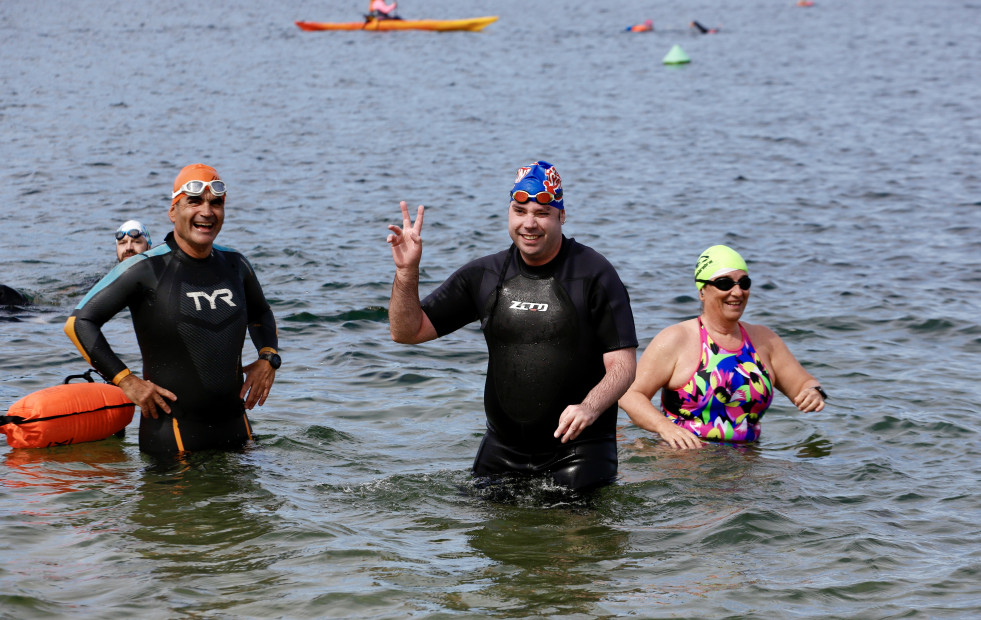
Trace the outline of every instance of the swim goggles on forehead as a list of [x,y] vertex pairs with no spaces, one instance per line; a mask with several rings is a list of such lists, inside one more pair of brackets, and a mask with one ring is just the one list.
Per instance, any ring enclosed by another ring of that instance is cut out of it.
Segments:
[[562,199],[549,191],[541,191],[535,194],[531,194],[524,190],[519,190],[511,193],[511,199],[520,204],[524,204],[533,201],[543,205],[548,205],[557,200]]
[[182,185],[179,189],[172,194],[172,200],[182,193],[189,196],[200,196],[206,188],[210,188],[213,195],[217,197],[223,196],[226,192],[226,184],[222,181],[218,179],[212,181],[192,180],[188,181]]
[[739,287],[743,290],[749,290],[751,286],[752,282],[749,276],[744,276],[737,281],[727,276],[725,277],[721,277],[714,280],[708,280],[696,279],[696,282],[712,286],[722,291],[728,291],[738,284]]
[[144,232],[139,229],[134,228],[126,231],[120,230],[115,231],[115,238],[117,241],[122,240],[126,235],[134,239],[138,239],[140,236],[146,236]]

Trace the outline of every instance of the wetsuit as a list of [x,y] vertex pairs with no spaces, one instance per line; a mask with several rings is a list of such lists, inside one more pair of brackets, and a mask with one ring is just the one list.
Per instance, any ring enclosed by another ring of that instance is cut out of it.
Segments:
[[275,321],[250,262],[235,250],[215,245],[209,258],[194,259],[181,250],[170,233],[162,245],[121,262],[81,300],[64,329],[88,361],[105,377],[117,383],[131,372],[114,353],[101,331],[101,326],[120,311],[129,307],[143,360],[146,379],[173,392],[179,399],[170,403],[171,416],[158,411],[159,418],[140,418],[140,447],[142,451],[164,453],[211,448],[236,448],[252,437],[240,393],[243,382],[241,355],[247,329],[258,350],[275,352],[278,345]]
[[615,433],[617,406],[615,402],[574,440],[564,444],[552,436],[566,406],[580,403],[605,375],[603,353],[638,346],[627,292],[611,264],[597,252],[564,236],[559,254],[545,266],[528,266],[515,248],[469,262],[423,300],[422,307],[440,337],[479,318],[489,351],[484,400],[488,429],[474,462],[474,475],[487,476],[505,473],[547,474],[562,486],[580,490],[612,482],[617,472]]
[[719,29],[715,28],[710,29],[705,27],[696,21],[691,22],[691,26],[696,28],[701,34],[710,34],[717,33]]
[[27,304],[27,299],[21,293],[14,289],[5,285],[0,285],[0,306],[22,306]]
[[662,389],[662,410],[672,422],[689,430],[703,439],[727,441],[753,441],[759,438],[761,427],[760,420],[772,402],[773,390],[769,374],[741,324],[742,345],[738,351],[731,351],[721,348],[713,341],[699,318],[698,322],[701,354],[698,369],[684,386],[678,390]]

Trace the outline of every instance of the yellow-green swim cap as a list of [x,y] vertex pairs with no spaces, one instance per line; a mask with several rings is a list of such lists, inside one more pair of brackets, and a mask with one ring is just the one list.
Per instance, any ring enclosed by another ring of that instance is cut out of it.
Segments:
[[729,272],[741,270],[748,273],[748,269],[744,260],[737,252],[725,245],[715,245],[705,250],[699,257],[696,263],[694,276],[696,281],[696,286],[700,291],[705,285],[696,280],[709,280]]

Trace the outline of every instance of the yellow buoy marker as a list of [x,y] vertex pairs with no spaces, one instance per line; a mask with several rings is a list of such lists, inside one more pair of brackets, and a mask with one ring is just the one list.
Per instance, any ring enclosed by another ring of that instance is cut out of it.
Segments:
[[673,65],[690,63],[690,58],[678,44],[674,45],[663,59],[663,64],[673,64]]

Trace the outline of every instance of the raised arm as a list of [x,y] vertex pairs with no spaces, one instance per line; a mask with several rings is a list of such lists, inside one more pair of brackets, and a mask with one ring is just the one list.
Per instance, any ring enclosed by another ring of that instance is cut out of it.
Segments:
[[701,442],[694,434],[670,421],[652,402],[656,393],[667,386],[675,371],[679,360],[679,352],[692,345],[685,336],[685,330],[682,324],[676,324],[662,330],[651,342],[642,355],[637,368],[636,378],[619,401],[619,405],[628,415],[634,424],[646,430],[660,435],[672,448],[697,448],[701,446]]
[[421,307],[418,291],[419,277],[419,265],[421,260],[422,246],[421,232],[425,206],[419,205],[415,222],[411,222],[406,201],[400,201],[403,223],[402,228],[390,224],[387,241],[391,246],[393,258],[396,268],[389,308],[390,331],[393,340],[400,343],[413,344],[435,339],[437,334],[432,324]]

